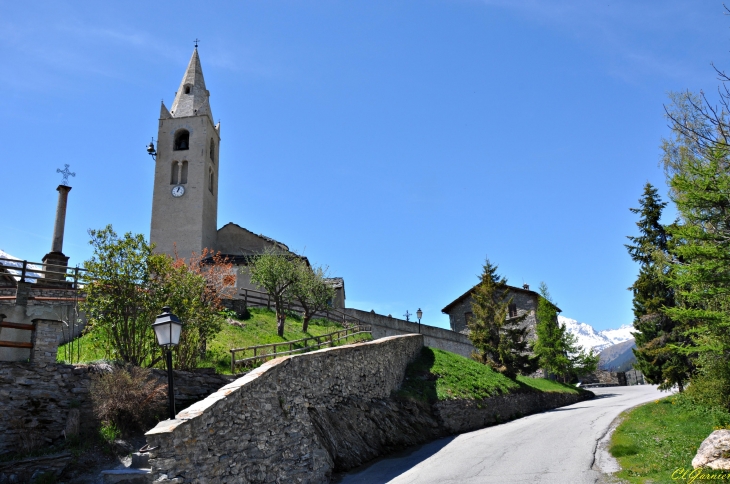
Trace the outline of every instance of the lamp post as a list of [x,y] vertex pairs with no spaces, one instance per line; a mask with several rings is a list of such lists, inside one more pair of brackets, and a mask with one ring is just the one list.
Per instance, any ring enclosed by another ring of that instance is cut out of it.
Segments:
[[423,314],[421,309],[419,308],[417,311],[416,315],[418,319],[418,321],[419,335],[421,332],[421,318]]
[[177,316],[170,312],[170,307],[166,306],[163,309],[163,313],[157,316],[155,321],[152,325],[159,345],[165,348],[168,376],[169,419],[175,419],[175,408],[172,357],[171,348],[178,344],[181,332],[182,323]]

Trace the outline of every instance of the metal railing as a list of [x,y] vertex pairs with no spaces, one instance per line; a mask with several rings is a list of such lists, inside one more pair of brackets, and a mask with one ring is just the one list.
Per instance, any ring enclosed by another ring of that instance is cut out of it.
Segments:
[[[305,352],[327,345],[331,347],[335,346],[338,341],[362,334],[371,334],[371,329],[369,325],[356,325],[327,334],[289,341],[231,349],[231,371],[234,375],[237,366],[246,366],[250,363],[252,367],[259,360],[264,361],[282,356]],[[253,355],[245,358],[236,359],[236,354],[241,352],[244,357],[247,351],[252,351]],[[283,347],[288,349],[277,352],[277,347]],[[311,345],[306,344],[310,341],[316,341]],[[300,347],[294,347],[298,344],[302,344]]]

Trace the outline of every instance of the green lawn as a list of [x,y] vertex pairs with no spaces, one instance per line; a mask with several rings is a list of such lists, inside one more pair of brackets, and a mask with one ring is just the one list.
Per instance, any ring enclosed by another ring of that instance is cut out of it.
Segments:
[[[230,374],[230,349],[265,344],[291,341],[313,336],[328,334],[343,328],[341,324],[331,321],[318,319],[310,321],[307,333],[302,332],[302,323],[300,318],[296,316],[288,316],[283,337],[278,336],[276,330],[276,320],[274,311],[263,308],[251,308],[249,318],[238,320],[243,327],[226,323],[223,328],[208,345],[206,359],[200,363],[199,367],[215,367],[217,372]],[[91,331],[80,338],[80,358],[70,359],[68,353],[70,349],[70,345],[62,345],[59,349],[57,359],[62,362],[88,362],[101,360],[107,358],[107,354],[100,343]],[[369,335],[359,335],[340,341],[339,345],[370,339]],[[73,350],[76,354],[76,345]],[[299,343],[296,347],[302,347]]]
[[446,351],[424,347],[421,354],[415,362],[408,366],[404,383],[398,393],[401,396],[428,402],[453,399],[480,399],[520,391],[564,392],[577,393],[581,391],[575,387],[542,378],[519,377],[515,380],[510,379],[486,366],[471,359]]
[[[715,410],[694,406],[685,397],[676,395],[640,406],[623,414],[624,419],[612,435],[610,451],[619,462],[623,469],[615,475],[631,483],[690,482],[689,474],[682,478],[679,469],[692,469],[691,463],[702,441],[716,428],[727,422],[730,415],[720,410]],[[708,471],[703,471],[704,474],[713,474]]]

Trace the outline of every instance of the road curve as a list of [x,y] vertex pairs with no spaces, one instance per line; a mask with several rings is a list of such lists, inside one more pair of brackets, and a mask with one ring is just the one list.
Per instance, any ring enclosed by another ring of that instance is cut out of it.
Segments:
[[623,411],[637,405],[667,396],[650,385],[624,387],[610,387],[594,389],[595,399],[521,418],[511,422],[439,440],[417,448],[404,455],[381,459],[368,467],[339,477],[338,484],[368,484],[387,483],[400,484],[497,483],[594,484],[601,479],[602,473],[593,468],[597,443],[606,433],[612,421]]

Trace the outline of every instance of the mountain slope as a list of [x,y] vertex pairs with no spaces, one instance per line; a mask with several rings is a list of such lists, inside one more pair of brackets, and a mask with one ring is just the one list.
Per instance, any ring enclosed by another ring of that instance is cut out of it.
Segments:
[[580,346],[587,350],[593,349],[598,353],[610,346],[630,340],[634,340],[631,333],[635,329],[630,325],[624,325],[617,329],[613,329],[597,331],[591,326],[563,316],[558,316],[559,322],[565,325],[568,331],[575,335]]
[[599,369],[611,371],[626,371],[632,368],[634,363],[636,362],[636,358],[632,351],[636,346],[635,341],[632,339],[608,347],[600,352]]

